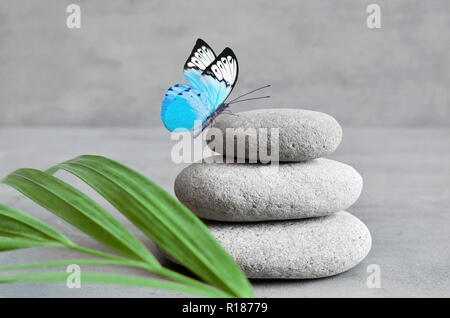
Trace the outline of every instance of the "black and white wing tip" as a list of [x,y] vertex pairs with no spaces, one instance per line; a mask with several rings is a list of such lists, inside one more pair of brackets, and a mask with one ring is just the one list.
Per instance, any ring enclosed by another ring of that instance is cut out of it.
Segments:
[[238,62],[236,57],[233,51],[227,46],[219,55],[203,72],[204,75],[208,75],[213,77],[219,81],[223,81],[229,86],[234,87],[237,81],[239,70]]
[[196,43],[193,49],[185,63],[184,67],[184,71],[192,69],[202,72],[216,59],[216,55],[212,49],[206,42],[199,38]]

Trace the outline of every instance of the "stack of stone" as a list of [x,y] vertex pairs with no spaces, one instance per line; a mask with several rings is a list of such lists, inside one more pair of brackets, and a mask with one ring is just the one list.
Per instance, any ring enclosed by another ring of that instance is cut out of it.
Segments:
[[[175,182],[175,193],[179,200],[200,217],[206,220],[211,232],[235,260],[249,278],[298,279],[320,278],[337,274],[352,268],[364,259],[371,247],[371,237],[368,229],[359,219],[344,210],[351,206],[359,197],[363,183],[361,176],[349,165],[321,157],[331,154],[339,146],[342,136],[342,129],[334,118],[324,113],[294,109],[269,109],[243,112],[238,116],[219,116],[214,126],[223,131],[226,140],[226,128],[245,128],[237,131],[245,132],[247,128],[278,128],[279,165],[276,173],[267,173],[268,165],[257,163],[195,163],[182,170]],[[226,148],[214,150],[226,156]],[[245,147],[252,149],[251,141],[247,140]],[[253,159],[247,150],[244,156],[248,159]]]

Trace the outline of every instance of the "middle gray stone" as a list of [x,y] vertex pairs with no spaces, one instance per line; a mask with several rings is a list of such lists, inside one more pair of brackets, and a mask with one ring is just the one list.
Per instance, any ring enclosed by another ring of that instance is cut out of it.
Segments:
[[357,200],[362,190],[363,181],[361,176],[351,166],[332,160],[320,158],[309,162],[287,163],[280,163],[278,170],[275,166],[256,164],[220,163],[194,163],[183,170],[177,177],[175,183],[175,193],[178,199],[200,217],[211,220],[240,222],[295,219],[324,216],[346,209]]

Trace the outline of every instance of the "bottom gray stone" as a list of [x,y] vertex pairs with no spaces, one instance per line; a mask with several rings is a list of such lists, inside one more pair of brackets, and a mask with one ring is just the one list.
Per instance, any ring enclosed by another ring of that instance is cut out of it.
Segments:
[[347,212],[342,211],[330,216],[300,220],[252,223],[208,223],[210,230],[220,243],[230,254],[249,278],[270,279],[308,279],[325,277],[335,275],[348,270],[356,265],[365,258],[371,247],[371,236],[369,230],[359,219]]

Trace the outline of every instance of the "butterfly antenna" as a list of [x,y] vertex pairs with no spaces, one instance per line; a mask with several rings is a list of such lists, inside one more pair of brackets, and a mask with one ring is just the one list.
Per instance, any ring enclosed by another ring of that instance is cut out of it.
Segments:
[[266,98],[270,98],[270,96],[261,96],[263,97],[258,97],[245,99],[234,101],[230,101],[232,102],[228,103],[228,105],[241,102],[252,100],[262,99]]
[[235,98],[228,103],[229,104],[233,103],[234,102],[243,97],[253,93],[262,89],[270,87],[272,85],[266,85],[261,87],[260,87],[244,94],[239,96],[236,98]]
[[223,113],[234,116],[239,117],[239,115],[234,113],[228,109],[223,112]]

